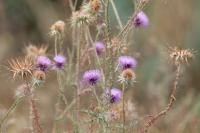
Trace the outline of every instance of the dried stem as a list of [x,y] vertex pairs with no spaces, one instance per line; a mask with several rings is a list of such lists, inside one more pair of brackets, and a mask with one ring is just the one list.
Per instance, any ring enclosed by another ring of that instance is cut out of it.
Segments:
[[32,117],[34,123],[31,123],[35,125],[33,125],[36,129],[37,133],[42,133],[43,132],[42,129],[40,122],[40,118],[39,113],[36,106],[35,99],[34,100],[32,96],[30,99],[30,103],[31,111],[33,116]]
[[178,83],[180,76],[180,63],[177,63],[176,66],[176,77],[174,83],[173,89],[170,95],[169,103],[168,104],[165,108],[165,109],[161,111],[157,114],[151,117],[146,123],[141,131],[141,133],[145,133],[148,132],[148,129],[161,117],[167,114],[167,113],[172,107],[176,99],[175,97],[178,84]]
[[83,32],[83,26],[82,24],[78,30],[78,32],[79,30],[78,35],[79,33],[76,46],[76,53],[77,51],[76,55],[76,59],[77,57],[76,62],[76,93],[75,91],[76,95],[75,93],[76,103],[76,119],[78,122],[79,118],[80,102],[80,97],[79,93],[80,85],[79,75],[80,71],[80,62],[81,48],[81,44]]
[[109,10],[109,0],[106,0],[105,7],[105,17],[106,31],[106,39],[107,43],[110,43],[111,44],[110,36],[110,32],[109,21],[109,12],[108,14]]
[[[30,117],[32,126],[31,130],[33,133],[36,129],[37,133],[43,133],[42,127],[40,123],[40,118],[38,110],[36,104],[33,93],[33,90],[30,90],[33,88],[27,87],[27,90],[29,94],[28,93],[29,97],[30,111]],[[28,84],[27,86],[29,86]]]

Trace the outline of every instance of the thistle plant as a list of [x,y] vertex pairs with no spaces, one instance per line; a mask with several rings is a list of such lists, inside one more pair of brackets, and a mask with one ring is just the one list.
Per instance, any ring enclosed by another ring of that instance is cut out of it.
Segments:
[[[78,0],[73,1],[69,0],[69,7],[71,10],[71,16],[65,21],[59,20],[50,26],[49,36],[54,40],[48,44],[37,47],[32,44],[25,46],[23,58],[12,59],[8,62],[10,70],[13,75],[13,79],[21,81],[22,79],[23,89],[17,93],[17,98],[5,114],[1,120],[0,126],[2,131],[2,129],[13,110],[25,99],[29,101],[30,109],[30,132],[35,133],[41,133],[45,132],[45,128],[41,122],[41,117],[40,110],[36,105],[41,103],[36,101],[36,91],[41,91],[36,88],[42,88],[45,82],[49,82],[47,75],[51,76],[53,71],[56,74],[55,89],[57,93],[57,99],[54,103],[54,117],[52,131],[54,133],[66,132],[83,133],[106,133],[121,132],[125,133],[132,132],[137,132],[136,125],[143,124],[138,117],[137,108],[131,99],[127,97],[129,89],[134,89],[136,83],[136,74],[139,78],[137,71],[138,65],[140,61],[134,52],[130,52],[129,47],[128,37],[134,29],[148,28],[150,21],[144,7],[148,5],[149,0],[136,0],[134,11],[125,24],[121,21],[119,13],[114,0],[84,0],[78,8]],[[176,47],[170,49],[169,57],[176,68],[176,72],[173,88],[169,98],[169,102],[165,108],[148,119],[141,129],[140,133],[148,132],[150,127],[154,125],[161,117],[167,115],[170,111],[176,100],[176,92],[178,88],[178,84],[180,79],[181,69],[185,64],[188,64],[189,60],[194,57],[194,51],[189,49],[179,49]],[[109,9],[112,9],[116,18],[118,24],[120,28],[117,33],[112,33]],[[71,30],[70,42],[66,48],[64,40],[66,37],[67,28]],[[48,48],[53,48],[52,52],[48,52]],[[95,31],[91,30],[95,27]],[[67,125],[66,127],[62,125]]]

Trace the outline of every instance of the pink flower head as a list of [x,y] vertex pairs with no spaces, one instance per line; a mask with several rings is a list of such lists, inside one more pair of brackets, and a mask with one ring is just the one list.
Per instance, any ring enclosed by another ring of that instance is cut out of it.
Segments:
[[101,74],[100,70],[95,70],[97,69],[93,70],[89,70],[85,72],[83,76],[83,80],[88,84],[90,85],[94,85],[98,83],[97,82],[101,79]]
[[51,64],[52,66],[51,61],[48,57],[44,56],[39,56],[36,61],[36,67],[42,71],[44,71],[48,70],[51,66]]
[[55,67],[59,69],[63,69],[66,63],[66,57],[62,55],[58,54],[60,55],[57,55],[54,57]]
[[135,68],[137,64],[137,63],[136,59],[130,56],[120,56],[118,59],[118,64],[121,69],[126,70],[124,69]]
[[135,27],[147,27],[149,24],[149,20],[146,14],[142,11],[140,11],[136,16],[133,23]]

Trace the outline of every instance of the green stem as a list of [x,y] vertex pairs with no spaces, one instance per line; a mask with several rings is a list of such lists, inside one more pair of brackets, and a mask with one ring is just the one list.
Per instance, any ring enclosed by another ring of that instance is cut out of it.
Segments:
[[54,45],[55,49],[54,47],[55,51],[55,55],[57,55],[57,41],[58,39],[56,34],[55,37],[55,41],[54,43],[55,47]]
[[113,8],[114,13],[116,17],[118,23],[120,27],[121,30],[123,27],[121,20],[119,16],[119,14],[116,7],[115,2],[114,4],[113,0],[110,0],[111,4]]
[[13,111],[15,110],[19,103],[21,103],[24,98],[24,96],[20,96],[22,97],[18,97],[11,106],[8,110],[3,118],[1,119],[0,124],[0,129],[2,129],[4,123],[12,112]]
[[123,120],[123,133],[125,133],[125,92],[124,94],[125,90],[125,83],[123,81],[122,87],[122,91],[123,95],[122,100],[122,104],[123,108],[122,106],[123,110],[123,116],[122,114]]

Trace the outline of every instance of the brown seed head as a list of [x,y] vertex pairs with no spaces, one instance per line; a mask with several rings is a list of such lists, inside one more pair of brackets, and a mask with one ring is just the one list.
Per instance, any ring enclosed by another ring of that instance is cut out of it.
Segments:
[[123,54],[127,54],[129,50],[125,45],[121,50],[121,51]]
[[63,32],[64,34],[65,26],[65,22],[60,20],[58,21],[57,21],[51,26],[50,31],[51,29],[51,34],[54,35],[58,33],[62,34]]
[[44,72],[40,70],[35,70],[37,71],[34,71],[33,75],[35,79],[39,80],[40,81],[44,81],[46,79],[46,75],[45,72]]
[[131,69],[126,69],[122,72],[122,76],[126,79],[135,79],[136,77],[136,76],[133,70]]

